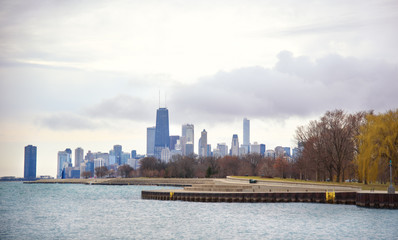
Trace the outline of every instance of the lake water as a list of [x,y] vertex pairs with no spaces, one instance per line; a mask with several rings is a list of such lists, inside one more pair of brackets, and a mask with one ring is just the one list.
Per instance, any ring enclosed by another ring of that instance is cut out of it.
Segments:
[[162,187],[142,186],[109,186],[50,184],[23,184],[19,182],[0,182],[0,239],[398,239],[398,210],[360,208],[352,205],[342,205],[303,203],[206,203],[171,201],[141,200],[141,190],[158,189]]

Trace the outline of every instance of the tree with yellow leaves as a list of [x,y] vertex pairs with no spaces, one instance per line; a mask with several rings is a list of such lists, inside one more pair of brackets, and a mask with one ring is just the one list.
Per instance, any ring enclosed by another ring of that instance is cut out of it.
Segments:
[[366,116],[366,123],[361,126],[359,136],[358,134],[359,152],[357,156],[357,161],[359,180],[365,183],[374,182],[387,183],[389,178],[389,161],[392,160],[394,182],[397,182],[398,170],[398,108],[394,111],[391,110],[383,114],[376,115],[370,114]]

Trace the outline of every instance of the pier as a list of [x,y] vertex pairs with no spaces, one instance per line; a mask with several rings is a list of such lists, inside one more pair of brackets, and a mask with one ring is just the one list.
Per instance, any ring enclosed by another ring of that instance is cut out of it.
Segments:
[[214,181],[212,184],[199,184],[188,186],[178,190],[162,190],[142,191],[141,195],[142,199],[173,201],[210,202],[231,202],[254,203],[289,202],[325,203],[336,204],[345,204],[356,205],[361,207],[378,208],[398,209],[398,194],[391,194],[376,192],[363,192],[360,188],[322,184],[289,183],[277,182],[268,182],[266,181],[254,184],[240,180],[232,179]]

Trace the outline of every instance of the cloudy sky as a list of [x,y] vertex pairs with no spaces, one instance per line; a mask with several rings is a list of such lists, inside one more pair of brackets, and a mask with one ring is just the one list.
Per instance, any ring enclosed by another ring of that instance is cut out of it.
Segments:
[[24,145],[32,144],[38,147],[37,175],[56,175],[57,152],[66,148],[108,152],[114,144],[122,144],[124,152],[134,149],[144,155],[146,148],[146,127],[155,125],[156,110],[159,106],[159,90],[161,97],[160,105],[169,108],[171,135],[181,135],[181,124],[194,123],[197,143],[201,130],[207,129],[208,141],[213,146],[224,141],[230,146],[233,133],[237,133],[242,141],[242,120],[245,116],[251,120],[251,141],[265,143],[269,149],[279,145],[294,147],[295,128],[317,118],[328,110],[339,108],[349,112],[372,109],[379,113],[398,107],[398,2],[378,0],[326,1],[245,1],[167,1],[58,1],[44,0],[30,1],[0,0],[0,176],[23,176]]

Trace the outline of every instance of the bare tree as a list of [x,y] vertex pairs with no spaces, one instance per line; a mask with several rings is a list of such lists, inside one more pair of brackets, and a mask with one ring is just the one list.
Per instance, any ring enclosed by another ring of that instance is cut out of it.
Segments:
[[134,171],[134,167],[133,169],[130,165],[127,164],[125,164],[121,166],[118,169],[118,171],[122,178],[126,178],[132,176],[132,172]]
[[81,173],[81,176],[86,179],[92,177],[92,175],[90,171],[85,171]]
[[95,174],[98,178],[102,178],[104,177],[108,174],[108,170],[106,166],[103,166],[95,168]]

